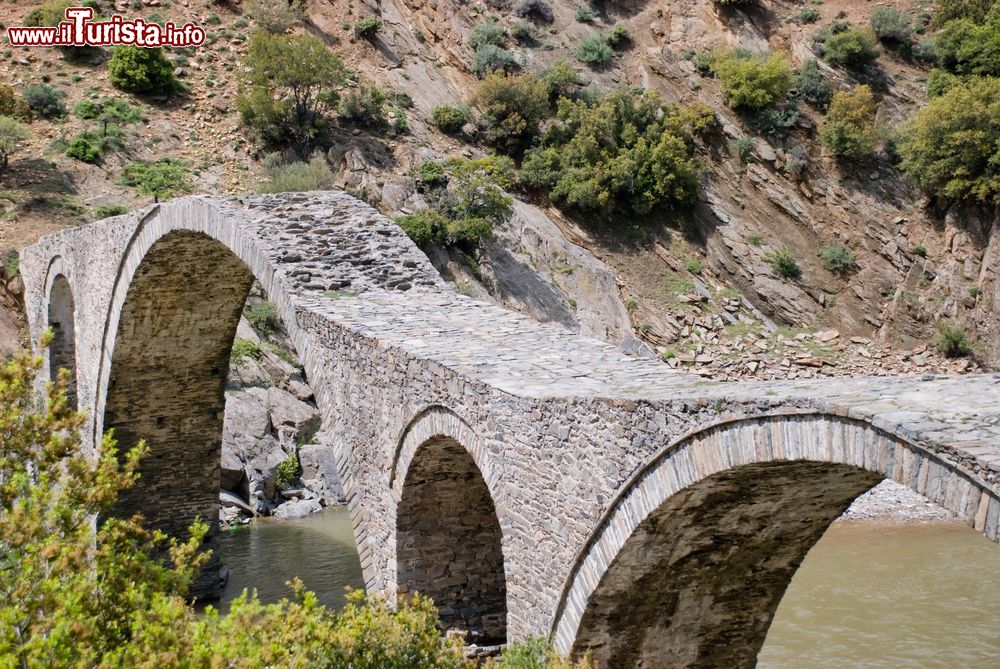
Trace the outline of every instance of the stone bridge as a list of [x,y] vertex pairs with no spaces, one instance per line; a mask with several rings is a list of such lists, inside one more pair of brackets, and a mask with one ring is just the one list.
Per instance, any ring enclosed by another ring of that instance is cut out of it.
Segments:
[[1000,525],[1000,376],[873,378],[805,382],[720,384],[672,371],[656,361],[629,357],[616,348],[457,294],[443,282],[424,256],[389,219],[342,193],[315,193],[233,198],[191,197],[51,235],[22,252],[32,337],[53,326],[48,365],[73,369],[73,395],[88,415],[88,443],[110,428],[124,447],[144,438],[150,447],[141,482],[122,502],[122,512],[141,511],[150,524],[180,534],[195,516],[217,519],[225,377],[241,308],[255,277],[277,306],[298,351],[324,421],[323,441],[333,452],[345,487],[367,589],[391,598],[418,591],[432,595],[446,624],[477,629],[493,640],[550,634],[562,652],[592,651],[603,667],[752,667],[784,589],[809,548],[853,499],[887,476],[947,508],[995,542]]

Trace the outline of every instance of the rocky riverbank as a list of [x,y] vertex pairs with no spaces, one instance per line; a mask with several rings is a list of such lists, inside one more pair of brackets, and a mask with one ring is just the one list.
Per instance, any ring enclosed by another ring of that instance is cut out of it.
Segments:
[[876,522],[882,524],[919,524],[924,523],[959,522],[953,514],[900,484],[892,480],[887,479],[856,499],[848,509],[836,522]]

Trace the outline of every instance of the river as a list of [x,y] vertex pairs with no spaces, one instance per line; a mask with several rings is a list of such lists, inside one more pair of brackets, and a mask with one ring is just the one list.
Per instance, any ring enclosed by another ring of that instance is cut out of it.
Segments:
[[[759,658],[759,669],[866,668],[976,669],[1000,667],[1000,548],[969,528],[950,523],[893,526],[880,523],[841,522],[833,524],[802,564],[780,605]],[[222,602],[223,608],[245,588],[256,588],[263,601],[274,601],[290,593],[283,583],[297,575],[329,606],[341,606],[346,588],[361,588],[362,576],[347,511],[334,509],[296,521],[258,520],[221,538],[221,550],[232,577]]]

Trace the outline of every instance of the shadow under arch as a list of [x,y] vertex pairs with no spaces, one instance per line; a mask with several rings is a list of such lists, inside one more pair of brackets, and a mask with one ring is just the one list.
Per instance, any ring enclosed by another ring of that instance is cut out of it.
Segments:
[[481,441],[468,424],[447,408],[435,405],[424,409],[405,428],[390,469],[390,480],[396,512],[396,596],[403,597],[418,593],[432,597],[439,610],[442,627],[469,630],[472,641],[482,645],[505,642],[507,634],[507,593],[502,531],[498,513],[499,504],[491,491],[497,490],[498,471],[490,465]]
[[47,352],[49,364],[49,379],[55,381],[60,369],[66,369],[69,375],[66,393],[69,406],[78,408],[78,400],[75,319],[75,302],[71,285],[66,275],[60,272],[54,275],[48,293],[47,324],[54,336]]
[[941,460],[933,452],[863,421],[827,414],[786,414],[747,419],[705,428],[678,440],[661,451],[624,486],[577,557],[562,594],[552,628],[557,649],[567,653],[591,652],[602,667],[683,667],[702,666],[753,667],[780,599],[806,554],[833,521],[859,495],[884,478],[892,478],[954,512],[996,542],[1000,501],[991,487]]

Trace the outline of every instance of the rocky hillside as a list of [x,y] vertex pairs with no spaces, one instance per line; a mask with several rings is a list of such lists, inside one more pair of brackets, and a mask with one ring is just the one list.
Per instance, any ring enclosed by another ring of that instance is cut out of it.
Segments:
[[[732,6],[703,0],[598,3],[588,9],[567,0],[493,1],[405,0],[312,2],[297,32],[318,36],[351,69],[350,87],[372,82],[401,103],[408,128],[364,129],[342,122],[326,155],[336,185],[372,202],[390,216],[413,214],[428,204],[414,173],[424,160],[486,154],[487,147],[474,124],[458,138],[439,132],[431,118],[436,106],[468,104],[478,84],[470,38],[478,25],[495,19],[512,34],[505,45],[521,72],[539,72],[564,60],[595,95],[631,86],[657,90],[667,102],[706,104],[715,113],[719,130],[696,141],[695,156],[704,169],[696,204],[690,214],[662,213],[640,224],[591,220],[559,209],[537,192],[519,192],[513,215],[472,256],[451,246],[429,251],[432,259],[459,290],[620,345],[626,350],[722,379],[959,370],[1000,363],[999,227],[996,209],[932,202],[901,175],[888,146],[869,161],[837,161],[818,141],[825,113],[805,103],[779,133],[761,131],[727,105],[718,79],[705,72],[703,55],[733,48],[781,54],[797,69],[816,57],[816,33],[839,19],[864,26],[881,3],[828,0],[804,4],[764,0]],[[128,96],[142,120],[124,127],[123,142],[92,165],[65,156],[66,141],[94,123],[72,114],[30,123],[31,138],[0,183],[0,246],[13,250],[52,229],[93,219],[102,205],[138,206],[150,200],[120,181],[125,164],[169,155],[186,163],[196,192],[246,192],[265,180],[261,148],[240,128],[234,102],[254,20],[242,6],[146,0],[115,8],[126,15],[199,21],[210,31],[210,44],[170,54],[186,92],[166,98]],[[883,44],[877,59],[859,70],[816,64],[833,91],[867,83],[878,98],[877,124],[888,133],[924,106],[930,66]],[[0,77],[17,92],[43,80],[64,93],[69,108],[81,100],[123,95],[109,84],[105,53],[79,62],[52,48],[0,53]],[[630,37],[608,65],[595,70],[577,60],[579,45],[621,23]],[[958,323],[975,342],[977,362],[945,360],[931,345],[942,322]],[[849,271],[834,272],[818,252],[838,245],[850,250]],[[894,2],[922,30],[931,9],[930,2]],[[792,252],[800,272],[784,278],[770,259],[781,248]],[[7,10],[3,22],[18,25],[35,3]],[[377,17],[382,23],[365,38],[358,33],[358,22]]]

